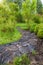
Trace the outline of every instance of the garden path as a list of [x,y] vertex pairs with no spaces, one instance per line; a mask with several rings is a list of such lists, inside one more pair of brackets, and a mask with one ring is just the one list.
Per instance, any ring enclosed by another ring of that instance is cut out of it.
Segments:
[[[38,55],[38,58],[37,58],[37,55],[35,56],[32,55],[31,52],[35,50],[38,40],[36,36],[34,33],[31,33],[28,30],[22,30],[22,29],[20,29],[19,26],[18,29],[21,33],[22,34],[22,38],[20,40],[12,43],[10,43],[5,45],[0,45],[0,63],[7,63],[10,62],[13,58],[17,56],[21,56],[22,54],[27,53],[29,56],[31,60],[31,65],[33,64],[33,65],[35,65],[35,64],[38,65],[39,64],[39,62],[37,62],[36,60],[40,60],[39,55]],[[42,65],[41,63],[40,65]],[[39,58],[39,59],[38,58]],[[43,61],[43,60],[42,60]]]

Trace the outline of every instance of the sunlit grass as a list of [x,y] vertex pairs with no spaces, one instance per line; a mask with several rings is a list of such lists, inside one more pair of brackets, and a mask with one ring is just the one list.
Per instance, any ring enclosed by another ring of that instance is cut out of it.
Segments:
[[21,37],[21,33],[16,29],[15,31],[11,33],[12,32],[7,33],[9,32],[4,33],[0,32],[0,44],[5,44],[14,42],[20,39]]
[[18,26],[23,29],[28,29],[28,27],[26,23],[17,23],[17,27]]

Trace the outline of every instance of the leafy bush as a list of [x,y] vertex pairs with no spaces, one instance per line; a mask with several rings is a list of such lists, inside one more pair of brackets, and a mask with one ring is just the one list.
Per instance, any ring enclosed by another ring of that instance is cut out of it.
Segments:
[[27,25],[30,30],[30,28],[32,23],[33,25],[34,21],[30,19],[31,20],[27,21]]
[[36,22],[35,24],[33,20],[29,20],[28,24],[27,24],[30,31],[33,32],[34,32],[34,31],[36,24]]
[[[3,4],[3,7],[1,4],[0,9],[0,44],[3,44],[12,42],[16,41],[19,37],[21,37],[21,35],[19,35],[20,33],[18,34],[19,36],[18,37],[16,33],[15,35],[15,33],[19,32],[15,30],[16,28],[16,19],[18,12],[18,6],[14,3],[9,3],[8,5],[4,4],[6,5]],[[7,6],[8,6],[8,7],[7,8]],[[17,38],[17,39],[16,40],[16,38]]]
[[20,23],[24,23],[24,22],[21,12],[19,10],[17,17],[17,22]]
[[26,0],[22,2],[22,8],[21,12],[24,20],[26,22],[30,20],[33,16],[35,13],[34,11],[36,11],[36,1],[33,0],[32,3],[30,0]]
[[28,25],[28,27],[31,32],[35,32],[35,35],[36,33],[39,38],[43,38],[43,23],[38,24],[33,21],[35,20],[30,20],[27,25]]
[[40,22],[40,17],[37,15],[36,14],[33,18],[33,20],[36,21],[34,22],[39,24]]
[[38,30],[37,35],[39,38],[43,38],[43,24],[39,24],[39,26]]
[[39,24],[36,25],[34,30],[35,34],[37,34],[39,26]]
[[43,17],[41,15],[37,14],[33,16],[33,18],[34,22],[38,24],[43,22]]
[[36,26],[36,23],[32,23],[34,24],[31,24],[30,29],[31,33],[32,31],[33,33]]
[[[5,30],[9,29],[10,27],[10,29],[15,28],[15,24],[16,22],[14,12],[16,11],[12,10],[14,11],[7,9],[9,8],[5,8],[4,6],[2,7],[0,7],[1,11],[0,9],[0,16],[1,14],[0,19],[0,29]],[[10,7],[10,9],[11,9],[11,8]],[[13,8],[12,7],[12,9],[13,9]]]

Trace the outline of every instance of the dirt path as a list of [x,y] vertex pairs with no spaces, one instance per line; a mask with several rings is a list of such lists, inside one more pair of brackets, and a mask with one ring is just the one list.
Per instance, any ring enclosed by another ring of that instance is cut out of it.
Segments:
[[[33,33],[29,33],[31,32],[20,29],[17,29],[22,33],[22,37],[19,41],[12,43],[4,45],[1,45],[0,48],[0,63],[6,63],[11,61],[14,57],[19,56],[20,56],[25,53],[29,53],[28,54],[31,60],[31,65],[38,65],[40,62],[39,63],[40,57],[39,59],[39,54],[35,56],[34,56],[31,54],[30,54],[34,49],[35,51],[35,48],[37,44],[38,40],[35,34]],[[42,61],[43,61],[43,59],[41,57]],[[42,65],[43,65],[43,64],[39,64]],[[37,63],[37,61],[38,61],[38,62]],[[43,62],[41,62],[41,63],[42,63]]]

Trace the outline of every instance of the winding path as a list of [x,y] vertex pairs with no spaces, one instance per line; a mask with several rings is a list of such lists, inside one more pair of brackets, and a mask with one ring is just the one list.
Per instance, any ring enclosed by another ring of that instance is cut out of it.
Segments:
[[28,31],[24,30],[23,30],[19,28],[17,29],[21,32],[22,36],[22,37],[19,41],[12,43],[4,45],[0,45],[0,63],[6,63],[10,61],[15,57],[17,56],[21,56],[21,54],[28,53],[28,54],[32,52],[34,50],[37,43],[37,38],[35,34],[33,33],[31,33],[27,30]]

